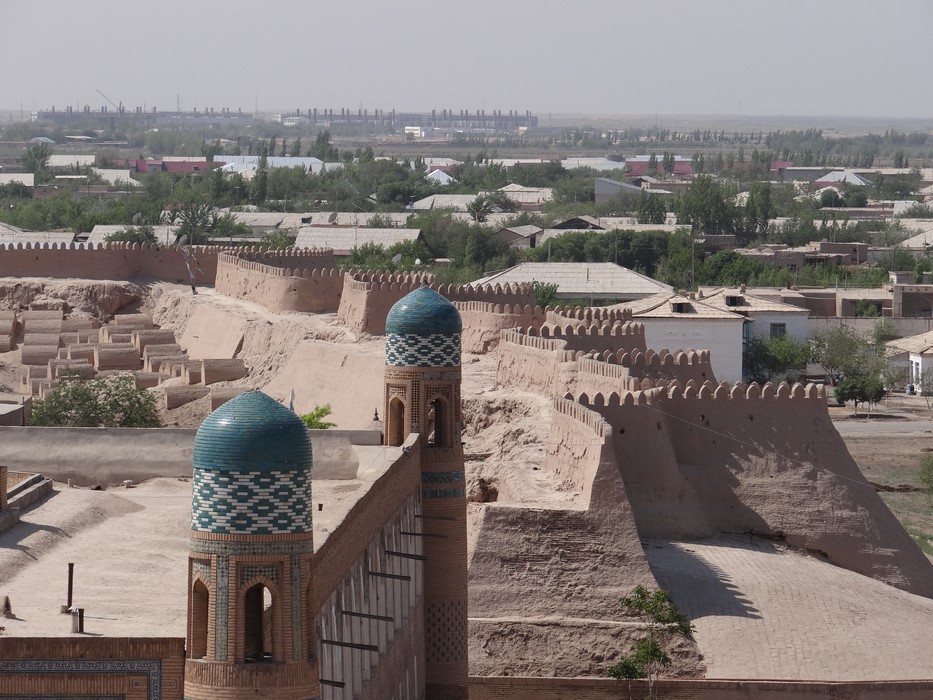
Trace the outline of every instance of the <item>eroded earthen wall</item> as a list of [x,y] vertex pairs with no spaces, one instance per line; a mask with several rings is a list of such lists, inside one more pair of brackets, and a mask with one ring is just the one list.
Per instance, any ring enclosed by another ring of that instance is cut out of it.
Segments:
[[862,475],[828,416],[825,395],[815,386],[695,386],[675,387],[623,394],[622,398],[580,397],[611,424],[615,451],[642,538],[696,539],[718,533],[748,533],[785,538],[789,544],[826,557],[832,563],[920,595],[933,596],[933,567]]
[[[470,565],[470,626],[471,674],[546,675],[600,675],[626,647],[637,628],[628,625],[617,600],[639,584],[657,586],[641,547],[632,512],[612,449],[609,427],[597,413],[571,401],[557,399],[545,468],[560,475],[568,492],[578,490],[581,497],[573,508],[531,508],[486,503]],[[702,669],[695,645],[687,640],[679,650],[678,668],[701,674]]]
[[[316,257],[310,256],[294,259],[253,255],[251,259],[242,255],[225,254],[219,257],[215,287],[219,293],[255,303],[273,312],[333,312],[338,309],[343,288],[343,271],[326,265],[333,263],[333,256],[323,253]],[[282,262],[295,264],[295,267],[285,267],[274,264]]]

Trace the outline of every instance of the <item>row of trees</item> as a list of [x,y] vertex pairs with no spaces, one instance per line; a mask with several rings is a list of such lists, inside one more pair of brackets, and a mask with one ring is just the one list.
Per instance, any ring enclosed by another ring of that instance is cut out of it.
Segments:
[[820,333],[807,344],[786,336],[766,338],[752,338],[745,347],[743,354],[743,367],[747,380],[762,383],[768,381],[799,381],[805,373],[808,364],[820,365],[825,371],[839,403],[853,402],[857,413],[859,403],[870,407],[880,401],[893,388],[905,380],[905,368],[894,364],[888,356],[886,342],[891,339],[889,323],[880,319],[867,334],[860,334],[848,326],[838,326]]

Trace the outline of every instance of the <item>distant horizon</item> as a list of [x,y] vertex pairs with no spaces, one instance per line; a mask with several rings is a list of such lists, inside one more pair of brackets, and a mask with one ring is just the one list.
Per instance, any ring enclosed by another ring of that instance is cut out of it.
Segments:
[[268,0],[261,7],[243,0],[164,0],[157,5],[98,0],[88,3],[6,3],[0,33],[0,62],[12,68],[4,74],[3,101],[30,111],[63,105],[156,105],[165,111],[205,106],[237,106],[251,112],[258,101],[261,112],[313,107],[357,107],[365,100],[374,108],[443,109],[529,110],[539,115],[725,115],[749,118],[788,114],[815,120],[830,115],[879,119],[933,119],[933,94],[927,89],[933,57],[933,4],[927,0],[896,0],[884,7],[863,3],[835,4],[796,0],[670,0],[661,4],[579,0],[571,4],[549,0],[474,0],[465,7],[426,6],[418,0],[399,0],[393,3],[303,3],[292,0]]

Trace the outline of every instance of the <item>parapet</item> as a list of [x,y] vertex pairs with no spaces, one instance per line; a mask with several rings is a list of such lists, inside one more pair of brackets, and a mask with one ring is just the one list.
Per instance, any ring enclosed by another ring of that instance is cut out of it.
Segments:
[[569,324],[576,325],[582,323],[586,325],[612,323],[619,322],[624,323],[632,320],[633,314],[631,308],[583,307],[566,307],[558,306],[553,309],[549,309],[546,320],[548,324],[564,326]]
[[700,384],[691,379],[682,385],[678,380],[653,382],[646,378],[639,390],[611,392],[607,395],[598,392],[590,396],[585,392],[565,394],[565,399],[574,401],[585,407],[620,406],[637,406],[656,405],[658,400],[709,401],[721,402],[771,400],[780,402],[787,401],[803,401],[826,409],[826,394],[824,385],[781,382],[776,386],[769,382],[763,385],[736,383],[732,385],[726,382],[717,385],[710,381]]

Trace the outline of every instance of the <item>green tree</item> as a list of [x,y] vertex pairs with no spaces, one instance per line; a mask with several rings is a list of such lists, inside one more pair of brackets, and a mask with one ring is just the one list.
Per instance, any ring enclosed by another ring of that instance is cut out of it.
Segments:
[[294,244],[297,236],[282,230],[267,231],[262,237],[259,244],[260,246],[273,249],[280,249],[291,248]]
[[252,199],[255,204],[260,205],[266,202],[268,186],[268,152],[263,143],[260,143],[259,150],[259,159],[257,167],[253,177],[252,186]]
[[337,424],[323,420],[332,413],[331,404],[326,404],[322,406],[317,406],[309,413],[299,416],[309,430],[317,430],[333,428]]
[[872,405],[877,404],[885,396],[887,392],[880,377],[866,374],[858,374],[851,376],[847,376],[835,386],[835,395],[840,405],[849,401],[854,401],[854,414],[858,415],[858,404],[863,403],[868,405],[868,412],[870,417]]
[[862,338],[852,329],[847,326],[838,326],[822,332],[810,340],[811,354],[811,361],[823,367],[829,376],[831,385],[835,384],[837,377],[841,374],[849,375],[858,373],[860,361],[865,344]]
[[769,381],[797,381],[800,375],[804,373],[810,356],[810,347],[807,343],[798,341],[788,335],[773,337],[752,337],[743,350],[743,372],[749,382],[753,381],[761,383]]
[[636,208],[636,219],[639,224],[664,224],[666,219],[666,209],[661,196],[655,193],[642,192],[638,197]]
[[142,225],[137,227],[130,226],[122,230],[106,236],[105,241],[110,242],[123,242],[143,244],[157,244],[158,240],[151,225]]
[[688,618],[677,609],[669,592],[664,590],[651,591],[639,584],[630,595],[622,597],[619,602],[624,612],[637,618],[645,627],[648,635],[636,641],[632,652],[621,657],[619,661],[608,669],[608,675],[617,679],[648,678],[649,697],[655,698],[656,685],[661,671],[672,663],[665,648],[676,636],[690,637],[694,629]]
[[24,169],[34,174],[35,178],[38,182],[42,182],[49,178],[49,174],[48,169],[50,160],[54,150],[51,144],[43,141],[38,141],[29,145],[20,160]]
[[549,306],[556,306],[558,299],[557,293],[558,291],[558,285],[554,283],[543,283],[536,280],[532,282],[532,289],[536,305],[542,308]]
[[471,202],[466,206],[466,210],[475,222],[479,223],[483,223],[494,210],[494,205],[492,201],[488,196],[479,194],[473,202]]
[[45,399],[34,401],[30,423],[34,426],[90,427],[120,427],[149,428],[162,426],[154,393],[137,387],[134,377],[130,375],[119,375],[103,378],[85,380],[74,377],[66,377]]
[[678,208],[678,223],[689,224],[695,232],[710,234],[730,234],[735,232],[736,214],[735,207],[727,200],[723,188],[711,175],[699,175],[680,200]]

